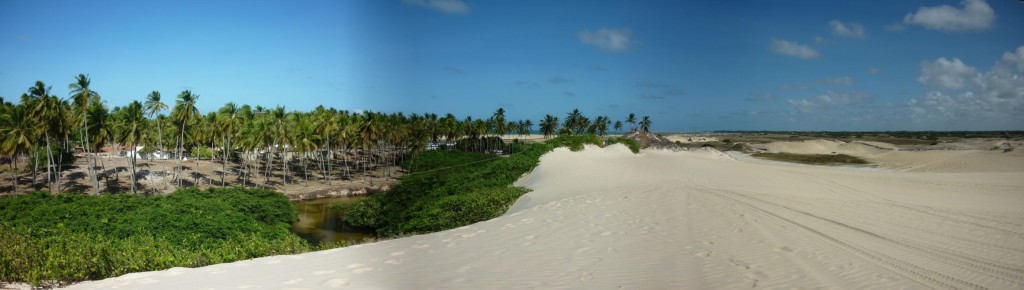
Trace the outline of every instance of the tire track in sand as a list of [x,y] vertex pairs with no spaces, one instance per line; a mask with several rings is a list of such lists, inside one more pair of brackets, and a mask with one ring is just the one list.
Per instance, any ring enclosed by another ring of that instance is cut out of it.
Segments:
[[[751,197],[740,193],[713,189],[705,189],[708,193],[730,203],[734,203],[775,218],[805,230],[847,251],[911,280],[933,288],[962,289],[990,289],[985,286],[946,274],[940,269],[931,269],[908,260],[895,257],[891,252],[895,248],[901,248],[915,252],[919,256],[987,275],[1021,287],[1024,283],[1014,279],[1013,275],[961,259],[952,258],[897,241],[887,237],[828,218],[775,203]],[[871,242],[889,245],[890,253],[884,253],[867,246]],[[813,219],[798,219],[802,216]]]

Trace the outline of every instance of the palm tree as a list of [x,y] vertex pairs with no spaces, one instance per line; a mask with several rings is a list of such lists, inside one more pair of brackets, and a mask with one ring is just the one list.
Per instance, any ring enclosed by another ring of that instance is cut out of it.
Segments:
[[0,135],[4,139],[0,139],[0,153],[10,156],[12,161],[10,169],[14,193],[18,192],[18,182],[16,174],[17,170],[17,160],[20,155],[27,154],[31,148],[32,142],[36,137],[36,127],[31,118],[29,109],[27,107],[20,105],[15,106],[8,103],[4,103],[3,113],[0,116]]
[[[363,115],[362,122],[359,124],[356,139],[357,143],[361,146],[364,151],[363,155],[367,157],[367,163],[373,163],[373,154],[372,150],[377,144],[382,136],[382,127],[380,115],[367,111],[365,111]],[[366,170],[366,163],[363,167],[364,174]],[[372,186],[373,181],[371,177],[370,183]],[[365,152],[369,150],[369,154]]]
[[181,187],[181,169],[180,162],[184,153],[184,147],[186,127],[188,122],[192,120],[195,116],[199,114],[198,109],[194,106],[199,96],[190,92],[190,90],[186,90],[179,94],[174,111],[175,115],[180,124],[179,130],[180,138],[178,141],[178,145],[176,159],[176,170],[177,186]]
[[334,109],[325,109],[321,106],[318,106],[315,110],[313,118],[313,127],[314,133],[325,137],[324,148],[326,148],[327,153],[325,157],[327,160],[326,168],[328,173],[323,176],[328,185],[331,185],[332,180],[333,158],[334,155],[331,149],[331,137],[336,132],[341,131],[338,112]]
[[76,112],[76,116],[80,118],[82,124],[80,125],[81,141],[86,158],[87,167],[87,171],[92,181],[93,194],[98,194],[99,183],[95,171],[94,164],[90,163],[88,159],[90,154],[90,149],[86,140],[89,139],[88,134],[88,111],[92,103],[99,103],[100,95],[96,92],[91,90],[90,85],[91,81],[87,75],[79,74],[73,83],[69,84],[70,93],[72,94],[71,98],[75,104],[74,108]]
[[[90,106],[88,116],[90,126],[86,129],[89,132],[90,140],[88,140],[90,148],[102,148],[109,141],[113,139],[114,135],[109,113],[107,109],[100,103],[94,103]],[[101,160],[97,155],[90,166],[97,167],[97,161]],[[105,178],[109,178],[109,176],[105,174]]]
[[631,131],[635,131],[636,125],[636,117],[634,113],[629,113],[628,118],[627,116],[626,122],[630,124],[631,125],[630,128]]
[[540,120],[539,124],[541,132],[544,136],[546,138],[556,134],[558,132],[559,122],[558,118],[551,115],[547,114],[544,119]]
[[287,154],[291,143],[289,142],[290,136],[287,132],[287,127],[285,121],[286,115],[285,107],[281,106],[278,106],[269,112],[270,119],[272,123],[272,137],[274,141],[274,145],[281,148],[282,168],[282,183],[283,185],[287,184],[287,176],[288,172],[287,163]]
[[570,129],[573,133],[578,135],[583,134],[585,130],[587,130],[590,124],[590,120],[583,115],[578,109],[574,109],[574,110],[567,114],[567,118],[565,119],[563,127]]
[[242,167],[238,169],[238,173],[242,180],[242,186],[248,186],[248,179],[250,175],[250,164],[245,161],[252,161],[256,153],[257,144],[254,140],[255,133],[254,122],[255,115],[252,109],[249,105],[242,105],[239,110],[238,114],[239,124],[237,133],[238,141],[235,147],[244,153],[240,155]]
[[649,116],[643,116],[641,123],[640,121],[641,130],[644,132],[649,132],[649,128],[652,123]]
[[[168,105],[161,101],[161,96],[160,92],[156,91],[152,91],[147,97],[144,105],[144,109],[149,118],[152,118],[156,115],[160,115],[160,111],[161,112],[168,109]],[[164,144],[162,140],[163,135],[162,133],[161,122],[157,122],[158,138],[158,147],[162,153],[164,150]]]
[[594,124],[592,125],[597,133],[601,136],[605,136],[608,128],[607,128],[610,121],[608,117],[606,116],[598,116],[595,120]]
[[[63,134],[65,116],[61,100],[55,96],[50,95],[51,87],[47,86],[42,81],[37,81],[34,86],[30,87],[28,94],[30,100],[34,102],[33,114],[35,117],[35,122],[40,125],[45,139],[47,155],[47,183],[50,188],[51,192],[55,192],[60,193],[60,179],[54,176],[53,168],[56,163],[52,150],[52,144],[53,138],[58,137]],[[59,178],[59,164],[56,173]],[[56,183],[56,188],[51,188],[54,182]]]
[[232,142],[241,125],[240,108],[233,102],[227,102],[219,111],[220,113],[218,123],[224,145],[222,150],[223,158],[221,180],[221,185],[222,187],[226,186],[225,179],[227,172],[227,165],[232,147]]
[[307,154],[317,149],[317,143],[318,139],[314,133],[314,126],[307,114],[302,113],[290,114],[289,123],[290,131],[295,144],[294,149],[299,154],[304,177],[304,186],[308,186],[309,176],[308,178]]
[[500,136],[505,134],[507,127],[505,123],[505,115],[504,117],[505,110],[499,107],[495,112],[492,117],[494,125],[495,133]]
[[621,132],[623,125],[623,123],[622,122],[617,120],[614,124],[613,127],[616,132]]
[[144,139],[146,123],[146,120],[143,115],[143,106],[139,101],[134,101],[122,110],[120,125],[122,131],[119,142],[129,146],[133,152],[129,157],[131,165],[131,189],[133,194],[137,192],[136,185],[136,162],[138,154],[138,144]]

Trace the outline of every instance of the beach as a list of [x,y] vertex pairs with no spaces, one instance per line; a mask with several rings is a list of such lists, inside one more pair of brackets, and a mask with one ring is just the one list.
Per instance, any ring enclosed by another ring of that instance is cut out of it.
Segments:
[[456,229],[298,255],[268,257],[191,269],[175,268],[71,285],[68,289],[508,289],[537,288],[656,289],[817,288],[860,289],[933,288],[1019,289],[1024,286],[1024,156],[1019,148],[1007,152],[986,150],[907,151],[823,140],[811,142],[783,142],[760,145],[763,150],[815,153],[847,152],[871,159],[878,167],[818,166],[760,160],[738,153],[724,153],[711,149],[681,151],[645,150],[636,155],[620,144],[601,148],[590,146],[578,153],[561,147],[541,157],[540,165],[515,183],[531,190],[499,217]]

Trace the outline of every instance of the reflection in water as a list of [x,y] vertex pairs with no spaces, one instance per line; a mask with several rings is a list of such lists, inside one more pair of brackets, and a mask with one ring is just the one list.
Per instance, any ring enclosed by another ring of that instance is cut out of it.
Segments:
[[365,197],[333,197],[298,201],[294,201],[298,210],[298,221],[292,225],[292,231],[313,244],[318,244],[322,242],[348,241],[354,243],[361,241],[365,238],[371,238],[375,235],[370,231],[354,228],[339,221],[338,218],[344,214],[344,210],[329,208],[333,204],[351,204]]

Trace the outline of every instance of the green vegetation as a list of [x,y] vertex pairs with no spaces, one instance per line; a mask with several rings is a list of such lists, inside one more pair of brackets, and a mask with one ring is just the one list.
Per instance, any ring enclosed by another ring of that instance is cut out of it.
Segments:
[[575,151],[583,150],[584,144],[602,145],[602,140],[594,135],[561,136],[540,144],[527,144],[515,143],[510,146],[515,154],[504,157],[470,152],[438,150],[424,152],[416,155],[405,167],[414,166],[415,170],[410,174],[402,177],[398,184],[387,192],[373,195],[351,206],[343,219],[352,225],[377,229],[379,235],[388,237],[439,231],[458,227],[493,218],[503,214],[514,201],[529,190],[512,186],[513,182],[534,168],[539,162],[539,157],[557,147],[566,146]]
[[638,154],[640,149],[638,143],[634,140],[630,138],[616,137],[607,139],[607,145],[615,144],[620,143],[628,147],[634,154]]
[[[56,96],[45,82],[37,81],[14,103],[0,99],[0,158],[7,160],[3,178],[11,181],[10,193],[26,195],[0,199],[0,281],[63,282],[103,278],[135,271],[153,270],[176,266],[196,266],[275,254],[308,251],[310,246],[287,231],[296,211],[280,194],[256,189],[228,188],[232,184],[255,188],[279,188],[290,184],[320,181],[325,184],[383,170],[386,178],[392,178],[391,166],[401,163],[410,173],[389,193],[376,195],[355,205],[345,219],[355,225],[373,227],[384,236],[437,231],[496,217],[527,190],[510,186],[514,181],[538,164],[540,156],[557,146],[568,146],[576,152],[588,143],[599,144],[614,120],[604,115],[588,117],[575,108],[561,121],[550,114],[540,121],[544,136],[567,135],[542,144],[506,143],[499,137],[508,133],[526,134],[533,130],[532,120],[509,120],[501,107],[489,117],[459,119],[454,115],[352,112],[319,106],[308,112],[288,111],[282,106],[271,108],[228,102],[217,110],[201,113],[198,108],[199,94],[184,90],[171,103],[155,90],[140,101],[106,105],[86,74],[80,74],[69,84],[70,96]],[[174,158],[174,166],[157,168],[152,160],[137,160],[137,154],[129,154],[129,187],[133,193],[158,193],[175,183],[177,189],[189,186],[184,179],[202,175],[201,165],[221,167],[208,179],[220,179],[219,190],[184,189],[168,196],[101,195],[101,191],[121,192],[120,168],[99,158],[101,152],[124,154],[142,146],[141,152]],[[645,115],[638,128],[634,114],[630,114],[631,130],[648,130],[652,121]],[[140,182],[137,178],[160,175],[163,184]],[[184,158],[219,161],[181,164]],[[62,192],[88,190],[91,196]],[[85,175],[65,171],[85,167]],[[500,158],[488,153],[511,154]],[[451,149],[484,153],[446,151]],[[445,148],[425,153],[428,148]],[[34,192],[44,190],[56,195]]]
[[[86,74],[78,74],[69,86],[70,96],[59,96],[52,93],[52,86],[38,80],[15,102],[0,100],[0,157],[11,160],[8,172],[12,193],[25,193],[44,189],[56,193],[89,189],[90,194],[121,191],[120,178],[97,156],[111,149],[123,155],[125,149],[143,147],[142,152],[175,159],[174,166],[155,168],[151,159],[137,165],[136,154],[131,154],[129,187],[133,192],[158,193],[174,184],[177,188],[187,186],[185,179],[202,171],[198,162],[186,167],[180,162],[183,158],[218,161],[220,170],[207,178],[220,181],[219,186],[239,185],[256,188],[278,188],[283,185],[320,181],[324,184],[383,169],[387,178],[393,178],[391,169],[403,157],[434,148],[455,146],[464,151],[508,153],[500,137],[509,134],[527,134],[533,130],[533,120],[510,120],[502,107],[483,118],[457,118],[454,114],[354,112],[319,106],[310,111],[288,111],[283,105],[271,108],[228,102],[215,111],[199,112],[200,94],[185,89],[170,101],[156,90],[126,104],[106,104]],[[605,115],[589,116],[574,108],[561,120],[551,114],[540,120],[540,130],[546,137],[557,134],[605,136],[611,126],[620,130],[623,123]],[[88,163],[85,176],[65,176],[64,171],[82,163]],[[137,178],[157,172],[171,177],[161,179],[162,183],[138,182]],[[645,115],[638,128],[635,120],[629,121],[632,130],[648,130],[653,121]],[[75,165],[72,151],[86,160]],[[109,182],[113,175],[118,182]]]
[[557,138],[546,141],[554,148],[561,147],[567,147],[574,152],[582,151],[584,149],[584,145],[591,144],[600,146],[604,143],[601,138],[595,135],[561,135]]
[[[159,270],[174,267],[195,267],[272,255],[301,253],[315,249],[288,229],[297,216],[295,206],[281,193],[262,189],[220,188],[204,190],[186,188],[169,195],[149,197],[123,194],[94,196],[79,194],[51,195],[43,192],[0,198],[0,257],[0,281],[39,284],[101,279],[141,271]],[[340,245],[321,245],[325,248]]]
[[751,156],[764,159],[779,161],[817,165],[862,165],[869,163],[865,160],[854,156],[843,154],[805,154],[783,153],[753,153]]

